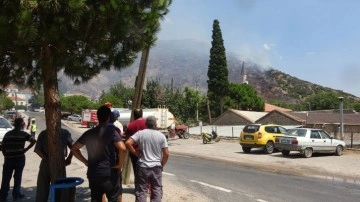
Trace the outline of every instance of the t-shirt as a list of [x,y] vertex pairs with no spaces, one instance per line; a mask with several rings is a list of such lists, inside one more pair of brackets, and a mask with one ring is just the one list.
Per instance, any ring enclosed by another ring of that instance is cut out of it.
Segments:
[[[48,131],[44,130],[39,134],[34,150],[38,150],[48,157],[49,152],[48,145],[48,137],[47,132]],[[61,141],[61,143],[60,147],[63,149],[64,153],[64,158],[66,158],[68,154],[68,150],[67,147],[71,147],[73,143],[73,140],[69,131],[65,129],[61,129],[60,137]]]
[[30,140],[32,138],[31,135],[26,132],[19,129],[13,129],[5,134],[1,145],[2,147],[2,152],[5,158],[11,158],[24,156],[24,150],[25,142]]
[[156,130],[152,129],[145,129],[137,132],[132,136],[131,137],[138,146],[142,154],[138,160],[138,165],[141,167],[149,168],[157,166],[161,166],[162,154],[162,149],[167,148],[168,144],[166,138],[164,134]]
[[106,177],[111,176],[111,167],[116,164],[116,149],[114,143],[122,140],[118,133],[113,126],[97,126],[97,127],[90,129],[83,134],[78,140],[78,142],[86,146],[88,154],[88,167],[87,174],[88,178],[99,177],[103,176]]
[[[117,119],[114,123],[115,126],[122,131],[123,131],[123,126]],[[121,136],[121,133],[120,134]]]
[[126,129],[126,138],[128,138],[135,134],[137,131],[141,130],[146,129],[146,120],[144,118],[141,118],[137,119],[129,123]]

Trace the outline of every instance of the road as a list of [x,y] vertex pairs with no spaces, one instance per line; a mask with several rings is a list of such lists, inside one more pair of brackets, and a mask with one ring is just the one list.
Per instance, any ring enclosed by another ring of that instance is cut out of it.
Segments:
[[341,201],[354,202],[358,202],[360,195],[360,184],[342,183],[344,182],[316,179],[318,178],[299,177],[258,171],[250,168],[246,168],[235,163],[214,161],[193,157],[172,155],[164,172],[164,174],[172,178],[173,182],[179,183],[191,190],[196,190],[201,194],[205,195],[213,201],[232,201],[247,202],[251,201],[264,202],[277,202],[281,201],[292,202],[302,201],[313,202],[325,201],[330,202],[337,202]]
[[[215,161],[198,157],[193,157],[172,154],[164,171],[164,178],[167,182],[165,189],[170,187],[181,190],[186,188],[206,197],[205,201],[230,201],[249,202],[253,201],[258,202],[276,202],[280,201],[293,202],[301,201],[314,202],[323,201],[332,202],[347,201],[345,202],[359,201],[360,193],[360,184],[356,183],[351,183],[333,180],[327,180],[315,178],[301,177],[280,174],[260,171],[253,168],[246,167],[235,162],[219,161]],[[69,127],[63,124],[63,127],[69,130],[73,135],[73,139],[76,140],[85,128]],[[44,113],[32,113],[38,120],[39,129],[45,128],[44,119]],[[183,194],[181,191],[176,193]]]

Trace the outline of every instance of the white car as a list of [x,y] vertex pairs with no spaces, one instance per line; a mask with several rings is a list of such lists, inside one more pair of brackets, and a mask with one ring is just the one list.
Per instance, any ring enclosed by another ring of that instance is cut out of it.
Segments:
[[13,129],[13,127],[10,122],[6,119],[4,117],[0,116],[0,143],[1,143],[3,139],[5,134],[9,131]]
[[71,114],[73,115],[69,115],[67,118],[67,120],[71,121],[80,122],[81,122],[81,116],[76,114]]
[[342,155],[342,151],[346,148],[345,142],[337,139],[332,138],[327,132],[321,129],[305,128],[293,128],[295,129],[290,129],[286,132],[284,136],[275,138],[275,148],[281,151],[284,156],[288,156],[290,153],[290,151],[298,151],[304,155],[304,157],[309,158],[311,157],[313,153],[333,153],[339,156]]

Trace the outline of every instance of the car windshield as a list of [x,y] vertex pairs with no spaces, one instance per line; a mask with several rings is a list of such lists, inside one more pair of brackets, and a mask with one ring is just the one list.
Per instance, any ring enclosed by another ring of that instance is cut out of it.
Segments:
[[12,128],[11,124],[5,119],[4,118],[0,118],[0,128]]
[[260,127],[259,125],[248,125],[244,127],[243,131],[249,133],[253,133],[258,131]]
[[305,129],[291,129],[287,131],[285,135],[292,136],[305,137],[306,133],[307,130]]

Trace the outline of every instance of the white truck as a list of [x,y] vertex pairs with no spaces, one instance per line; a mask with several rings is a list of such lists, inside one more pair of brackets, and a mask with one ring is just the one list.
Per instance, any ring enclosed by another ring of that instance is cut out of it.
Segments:
[[[145,118],[152,115],[156,117],[157,123],[157,128],[168,137],[168,127],[172,126],[175,122],[175,119],[173,114],[164,106],[160,106],[156,108],[143,109],[143,118]],[[112,110],[119,110],[120,112],[120,116],[118,120],[125,126],[126,125],[130,122],[131,115],[132,111],[131,109],[123,109],[112,108]]]

